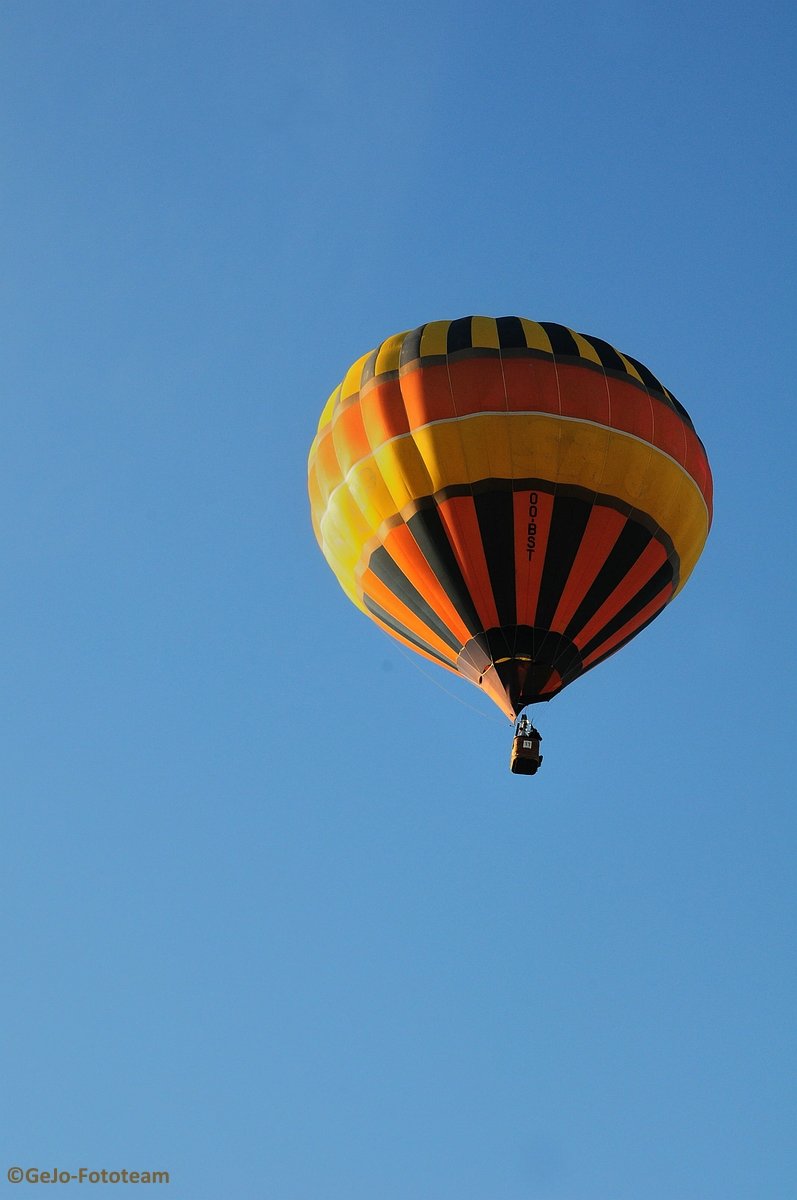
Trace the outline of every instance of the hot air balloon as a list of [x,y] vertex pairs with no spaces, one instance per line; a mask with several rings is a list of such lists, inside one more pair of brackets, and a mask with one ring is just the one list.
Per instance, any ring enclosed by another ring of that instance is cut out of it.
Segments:
[[[687,582],[705,543],[712,517],[712,480],[705,450],[684,407],[643,364],[601,340],[558,324],[513,317],[471,317],[434,322],[394,335],[355,362],[325,404],[309,456],[309,491],[314,532],[325,557],[352,602],[399,642],[480,687],[512,721],[528,706],[547,700],[623,646],[657,616]],[[526,721],[513,746],[513,771],[532,774],[541,760],[537,740],[533,762],[523,765],[522,733],[534,729]]]

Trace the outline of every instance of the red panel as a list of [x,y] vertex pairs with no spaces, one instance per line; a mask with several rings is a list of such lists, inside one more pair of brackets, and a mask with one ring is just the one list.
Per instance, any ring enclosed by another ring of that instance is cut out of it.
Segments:
[[406,372],[400,376],[400,386],[410,428],[414,429],[432,421],[450,419],[456,416],[447,370],[447,365],[443,364],[436,364]]
[[692,430],[686,429],[686,457],[685,466],[687,471],[697,484],[706,500],[710,518],[713,510],[713,483],[705,452],[698,438]]
[[409,432],[409,426],[398,377],[386,379],[366,390],[360,401],[363,422],[369,441],[373,447],[377,447],[391,438]]
[[449,374],[457,415],[461,416],[486,411],[506,412],[507,402],[500,360],[496,357],[468,358],[449,364]]
[[653,438],[654,444],[683,466],[686,458],[686,427],[678,414],[664,402],[652,397],[654,424]]
[[460,496],[439,502],[439,512],[468,589],[484,628],[498,627],[499,622],[483,548],[475,507],[471,496]]
[[432,422],[485,411],[537,412],[568,416],[610,425],[660,447],[689,471],[711,506],[711,480],[704,452],[698,438],[668,405],[648,395],[633,383],[571,364],[554,365],[550,360],[509,357],[502,358],[464,358],[454,363],[437,363],[403,373],[399,381],[393,378],[367,388],[360,400],[364,429],[372,445]]
[[611,426],[651,442],[653,435],[653,419],[651,401],[646,392],[630,382],[607,376],[611,405]]
[[525,411],[560,414],[559,391],[555,365],[551,362],[537,359],[504,357],[503,362],[503,371],[510,411]]
[[554,496],[547,492],[526,490],[514,493],[515,565],[517,624],[534,625],[540,585],[545,558]]
[[603,370],[594,370],[569,364],[557,364],[557,371],[559,382],[562,415],[595,421],[604,424],[609,424],[609,394]]

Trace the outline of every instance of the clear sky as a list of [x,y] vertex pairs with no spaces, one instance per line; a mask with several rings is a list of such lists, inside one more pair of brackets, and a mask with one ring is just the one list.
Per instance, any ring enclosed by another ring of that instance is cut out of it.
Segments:
[[[2,405],[0,410],[2,899],[0,1196],[32,1194],[5,1181],[8,1168],[170,1171],[170,1200],[789,1200],[797,1194],[795,1139],[794,513],[793,8],[785,3],[530,3],[282,4],[236,0],[4,0],[0,14]],[[350,362],[396,330],[470,313],[517,314],[594,333],[645,362],[689,409],[714,467],[717,517],[704,555],[683,594],[640,638],[538,712],[546,764],[534,780],[508,774],[509,724],[475,689],[405,653],[346,601],[311,535],[305,460],[322,405]]]

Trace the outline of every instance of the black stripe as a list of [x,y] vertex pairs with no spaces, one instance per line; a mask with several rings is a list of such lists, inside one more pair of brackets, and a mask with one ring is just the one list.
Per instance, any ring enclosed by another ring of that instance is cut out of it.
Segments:
[[577,646],[564,635],[545,629],[518,624],[513,632],[514,657],[530,656],[538,664],[557,669],[561,673],[565,670],[581,663],[581,656]]
[[420,359],[420,348],[422,336],[426,326],[422,325],[416,329],[407,333],[402,343],[399,359],[399,369],[400,369]]
[[527,349],[525,333],[521,320],[517,317],[507,316],[496,319],[500,349]]
[[[694,428],[688,412],[672,393],[665,389],[655,375],[643,364],[631,356],[626,354],[625,358],[636,370],[648,390],[654,393],[669,406],[674,408],[690,427]],[[589,338],[594,344],[598,340]],[[630,375],[631,382],[636,382]]]
[[368,567],[385,586],[431,630],[435,632],[451,649],[458,653],[461,648],[461,644],[401,570],[384,547],[378,547],[371,555]]
[[554,354],[566,357],[582,357],[578,346],[569,329],[559,324],[546,322],[539,322],[549,338]]
[[[496,317],[500,349],[512,353],[520,351],[536,357],[551,358],[547,352],[528,347],[521,318],[514,316]],[[550,322],[539,322],[549,337],[554,355],[567,358],[580,358],[585,366],[596,366],[584,358],[570,330],[561,324]],[[467,316],[451,322],[447,334],[447,350],[449,354],[470,350],[486,355],[494,353],[491,347],[472,347],[472,316]],[[646,387],[675,408],[685,421],[693,428],[693,424],[686,409],[644,364],[627,353],[625,358],[635,369]],[[629,374],[626,364],[613,346],[594,335],[580,334],[595,350],[605,370],[620,374],[638,387],[640,382]],[[402,368],[420,360],[420,346],[426,324],[406,334],[400,352],[399,367]],[[372,376],[370,357],[364,369],[363,382],[369,381]],[[428,356],[422,361],[437,361],[441,356]],[[374,353],[374,361],[379,348]]]
[[597,649],[643,609],[673,578],[673,567],[671,562],[664,563],[650,580],[636,594],[581,650],[582,658],[586,658]]
[[515,489],[513,479],[502,479],[490,478],[476,481],[468,486],[469,491],[474,495],[480,495],[488,493],[499,492],[505,494],[512,495]]
[[652,540],[651,532],[635,522],[629,520],[622,529],[614,545],[566,628],[566,636],[574,639],[624,579]]
[[462,350],[472,348],[472,316],[467,316],[451,322],[447,335],[447,353],[452,354]]
[[589,335],[581,335],[595,350],[604,368],[614,372],[620,371],[624,376],[628,374],[627,367],[614,347],[599,338]]
[[363,599],[365,605],[369,612],[390,628],[414,645],[422,649],[437,661],[449,666],[453,665],[437,651],[404,626],[365,593]]
[[593,506],[592,501],[564,494],[555,494],[535,620],[535,626],[550,629],[555,612],[571,571],[577,553]]
[[407,520],[407,525],[429,566],[471,635],[475,635],[482,627],[475,607],[449,540],[437,506],[422,508]]
[[563,686],[567,685],[580,674],[586,673],[606,660],[624,647],[656,619],[668,604],[670,600],[666,600],[663,605],[639,626],[608,651],[596,659],[586,667],[576,672],[563,677]]
[[481,492],[474,486],[474,502],[490,580],[499,620],[501,626],[514,626],[517,621],[515,587],[514,526],[513,494],[511,490],[493,490]]
[[360,392],[364,389],[365,385],[375,378],[375,367],[377,358],[381,348],[381,345],[370,353],[362,369],[360,381]]
[[634,367],[647,387],[651,390],[664,396],[664,390],[662,385],[652,372],[640,362],[629,355],[624,356]]
[[665,393],[665,398],[669,398],[676,410],[679,414],[691,428],[693,428],[691,420],[687,411],[684,407],[671,392],[667,391]]
[[[448,355],[459,361],[471,358],[496,358],[502,354],[507,358],[527,358],[551,361],[552,357],[559,361],[570,363],[589,371],[604,372],[612,378],[618,378],[628,383],[641,392],[650,393],[676,411],[694,431],[691,418],[682,404],[647,372],[653,382],[650,386],[632,374],[621,360],[616,367],[584,357],[569,331],[565,327],[547,323],[539,323],[548,331],[554,345],[555,354],[533,347],[501,344],[500,349],[495,347],[464,345],[457,349],[448,348]],[[420,359],[417,346],[402,351],[399,370],[407,370],[416,364],[423,366],[438,364],[446,361],[447,354],[426,354]],[[626,355],[627,359],[639,369],[641,365]],[[581,335],[593,343],[599,340]],[[511,318],[501,318],[495,320],[511,320]],[[555,330],[563,331],[560,335]],[[596,345],[596,353],[600,353]]]
[[582,500],[589,506],[598,505],[612,509],[648,529],[663,545],[670,560],[676,564],[675,585],[678,581],[677,556],[671,538],[648,514],[609,494],[596,493],[590,489],[571,484],[553,483],[549,480],[537,477],[526,477],[513,480],[494,478],[486,479],[473,484],[452,485],[439,490],[432,496],[408,505],[402,512],[402,517],[408,520],[408,514],[425,505],[431,500],[441,503],[448,499],[479,494],[490,491],[528,491],[535,490],[554,495],[558,498],[572,498]]

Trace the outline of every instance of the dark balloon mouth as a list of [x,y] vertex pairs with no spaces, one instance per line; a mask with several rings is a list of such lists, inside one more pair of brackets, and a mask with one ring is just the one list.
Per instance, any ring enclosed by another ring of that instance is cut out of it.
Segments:
[[493,667],[512,708],[516,714],[528,705],[548,700],[582,672],[583,664],[578,648],[568,638],[549,630],[527,626],[494,627],[475,636],[461,649],[457,664],[458,671],[482,686],[486,672]]

